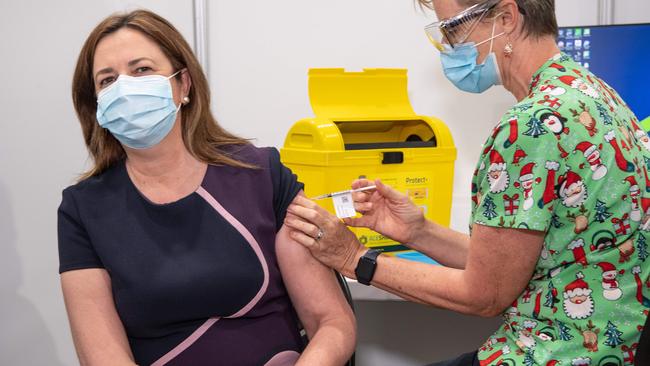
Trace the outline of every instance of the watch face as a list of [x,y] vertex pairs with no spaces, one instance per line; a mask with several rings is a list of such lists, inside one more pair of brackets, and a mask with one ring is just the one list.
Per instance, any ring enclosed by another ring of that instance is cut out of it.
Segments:
[[355,274],[358,282],[365,285],[369,285],[374,275],[375,270],[376,266],[376,258],[381,252],[376,250],[371,249],[366,252],[360,259],[355,270]]

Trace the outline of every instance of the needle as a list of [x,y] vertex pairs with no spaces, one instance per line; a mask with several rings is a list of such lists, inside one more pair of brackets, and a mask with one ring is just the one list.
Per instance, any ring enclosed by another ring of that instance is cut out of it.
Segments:
[[376,189],[376,185],[370,185],[372,186],[368,186],[356,189],[343,191],[335,192],[321,195],[311,198],[313,200],[318,200],[331,197],[334,196],[343,194],[359,192]]

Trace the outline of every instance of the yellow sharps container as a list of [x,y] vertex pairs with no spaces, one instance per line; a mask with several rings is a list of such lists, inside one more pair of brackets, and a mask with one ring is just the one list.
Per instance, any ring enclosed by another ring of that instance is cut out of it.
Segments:
[[[441,120],[433,117],[416,115],[411,106],[407,94],[407,71],[402,69],[365,69],[361,72],[347,72],[343,69],[310,69],[309,74],[309,96],[315,117],[303,119],[295,123],[288,133],[281,154],[282,162],[290,168],[305,185],[305,192],[308,197],[349,189],[352,181],[360,177],[371,179],[381,178],[383,182],[408,195],[425,213],[426,217],[442,225],[449,226],[454,166],[456,151],[449,129]],[[405,251],[406,247],[368,229],[354,228],[354,232],[362,243],[369,247],[381,248],[390,253]],[[316,201],[329,211],[335,213],[331,199]]]

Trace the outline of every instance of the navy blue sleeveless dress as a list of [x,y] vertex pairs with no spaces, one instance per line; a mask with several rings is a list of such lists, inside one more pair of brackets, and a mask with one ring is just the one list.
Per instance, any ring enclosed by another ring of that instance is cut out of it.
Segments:
[[255,164],[259,170],[209,165],[200,187],[193,193],[172,203],[159,205],[147,200],[131,182],[123,160],[99,176],[87,179],[64,190],[58,216],[60,272],[88,268],[103,268],[110,274],[115,305],[126,331],[136,362],[141,365],[293,365],[303,348],[297,318],[282,280],[275,252],[275,237],[283,222],[287,207],[302,187],[290,170],[281,164],[277,150],[246,145],[231,149],[231,155],[238,160]]

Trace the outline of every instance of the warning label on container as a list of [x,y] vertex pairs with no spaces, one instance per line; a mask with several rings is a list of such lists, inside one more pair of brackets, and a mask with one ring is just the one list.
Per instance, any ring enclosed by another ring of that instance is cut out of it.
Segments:
[[422,176],[418,177],[406,177],[405,180],[405,184],[408,185],[419,185],[426,184],[428,181],[429,180],[425,177]]
[[428,195],[428,189],[425,187],[420,187],[418,188],[410,188],[407,190],[407,194],[411,200],[426,199]]

